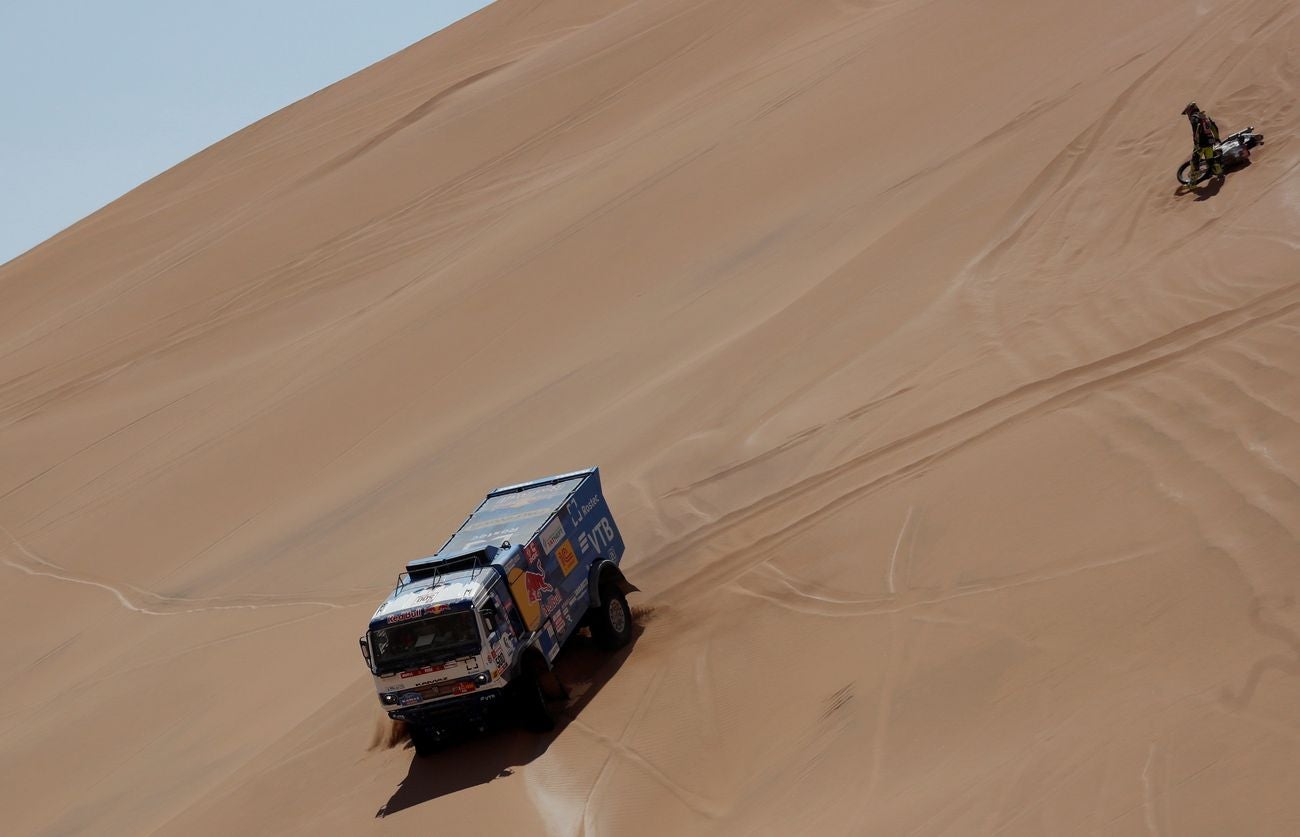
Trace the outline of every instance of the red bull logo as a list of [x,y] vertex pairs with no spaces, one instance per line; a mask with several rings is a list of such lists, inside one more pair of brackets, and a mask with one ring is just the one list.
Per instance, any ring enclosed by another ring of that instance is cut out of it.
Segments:
[[538,630],[542,624],[542,601],[545,596],[554,592],[554,588],[547,580],[541,561],[541,551],[535,542],[526,545],[522,551],[522,560],[515,562],[507,572],[513,600],[519,611],[519,614],[528,630]]
[[547,582],[544,572],[539,561],[530,559],[524,573],[524,583],[529,601],[533,603],[540,602],[544,594],[554,593],[554,587]]

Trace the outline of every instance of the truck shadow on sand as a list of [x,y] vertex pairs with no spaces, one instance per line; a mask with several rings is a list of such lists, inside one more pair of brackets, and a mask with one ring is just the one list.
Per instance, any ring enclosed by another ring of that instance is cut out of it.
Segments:
[[598,648],[585,632],[575,635],[555,660],[555,670],[570,692],[568,700],[550,706],[557,722],[554,731],[538,734],[519,729],[504,719],[497,729],[481,733],[470,733],[448,743],[444,749],[429,757],[416,757],[409,741],[404,745],[411,758],[408,774],[375,816],[381,818],[446,795],[512,775],[515,769],[539,757],[618,671],[645,630],[643,617],[637,620],[627,646],[612,654]]

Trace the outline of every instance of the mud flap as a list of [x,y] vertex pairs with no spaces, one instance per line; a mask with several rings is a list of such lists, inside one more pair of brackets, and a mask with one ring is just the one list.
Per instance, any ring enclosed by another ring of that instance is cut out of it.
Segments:
[[589,587],[589,604],[593,607],[598,607],[604,604],[601,595],[602,586],[608,583],[613,585],[626,596],[631,593],[640,592],[638,587],[629,582],[617,565],[610,561],[606,560],[593,565]]

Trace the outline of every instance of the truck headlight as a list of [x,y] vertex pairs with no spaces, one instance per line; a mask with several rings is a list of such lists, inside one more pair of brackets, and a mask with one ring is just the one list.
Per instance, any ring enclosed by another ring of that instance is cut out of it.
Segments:
[[486,672],[483,672],[478,674],[473,678],[475,683],[480,686],[485,685],[490,682],[491,678],[490,674]]
[[397,695],[394,693],[385,693],[380,696],[381,703],[385,705],[393,705],[397,703]]

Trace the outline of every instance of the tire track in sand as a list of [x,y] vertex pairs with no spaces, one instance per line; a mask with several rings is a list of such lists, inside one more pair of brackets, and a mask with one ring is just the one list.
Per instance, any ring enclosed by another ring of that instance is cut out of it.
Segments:
[[[867,451],[836,466],[803,479],[699,527],[653,551],[650,565],[668,570],[686,560],[696,551],[707,549],[717,558],[665,587],[662,594],[688,597],[706,594],[764,560],[771,551],[829,515],[894,482],[919,473],[999,431],[1063,407],[1089,395],[1155,371],[1248,330],[1283,319],[1300,309],[1300,282],[1264,294],[1234,308],[1222,310],[1133,347],[1021,385],[938,422]],[[775,527],[762,535],[746,535],[746,530],[761,528],[761,519],[775,510]],[[786,507],[798,503],[809,509],[796,517]]]
[[31,576],[46,577],[65,582],[98,588],[111,594],[122,608],[135,613],[150,616],[168,616],[211,611],[254,610],[282,607],[302,607],[307,606],[331,609],[341,609],[369,601],[374,595],[374,591],[361,591],[351,594],[328,596],[338,601],[305,599],[292,594],[250,594],[197,598],[171,597],[145,590],[128,584],[116,585],[87,576],[76,574],[38,555],[24,544],[6,528],[0,525],[0,532],[9,543],[5,557],[0,557],[0,563]]

